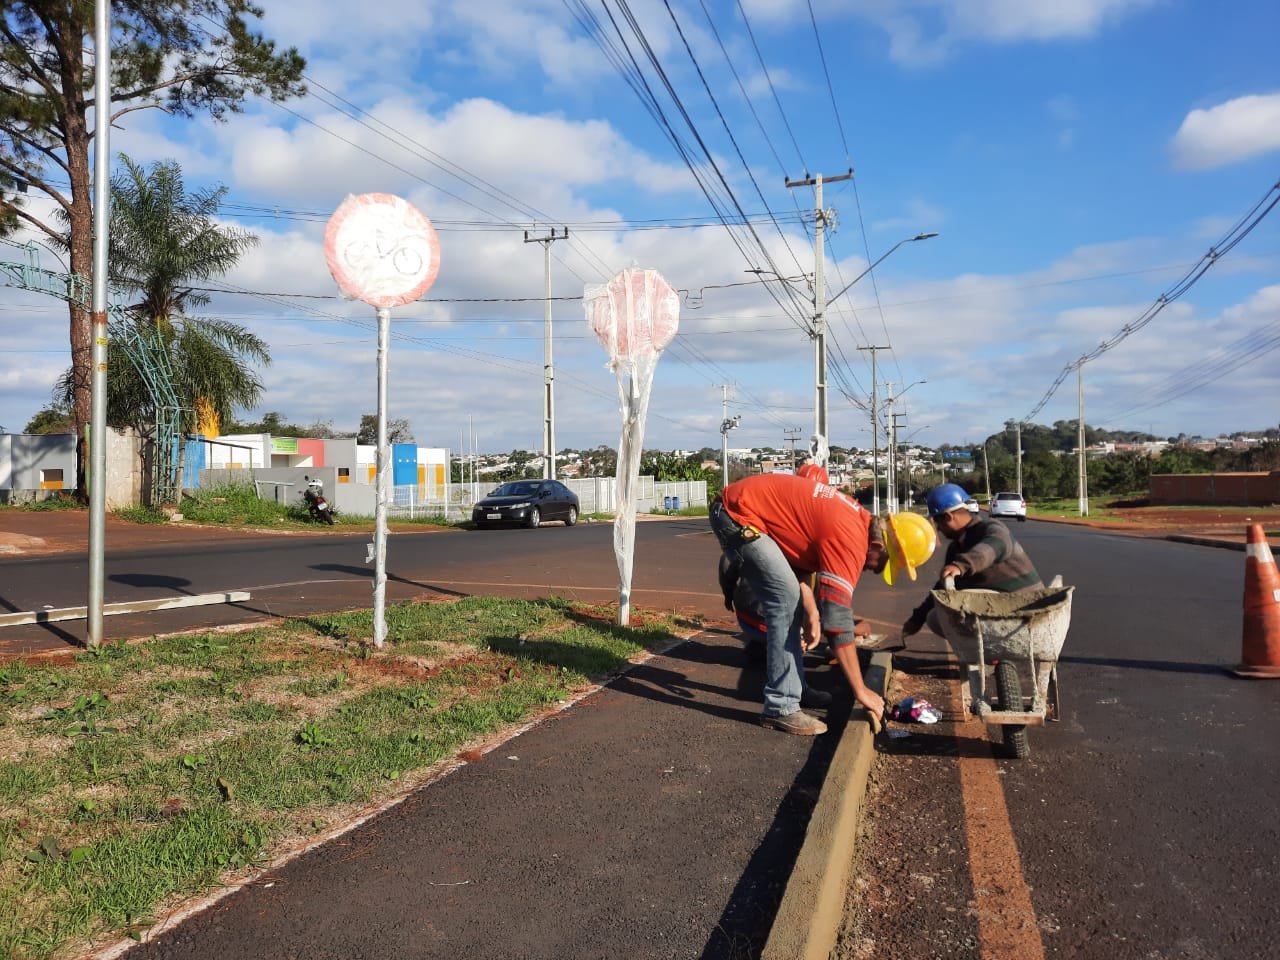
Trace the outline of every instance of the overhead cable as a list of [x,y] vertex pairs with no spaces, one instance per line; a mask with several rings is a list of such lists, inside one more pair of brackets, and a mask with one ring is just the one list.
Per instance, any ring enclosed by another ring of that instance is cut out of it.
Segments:
[[1148,324],[1167,306],[1182,296],[1219,260],[1252,232],[1280,201],[1280,181],[1277,181],[1241,218],[1188,272],[1167,290],[1135,320],[1127,324],[1092,350],[1066,365],[1037,405],[1023,418],[1024,422],[1031,421],[1045,405],[1061,384],[1072,371],[1102,355]]

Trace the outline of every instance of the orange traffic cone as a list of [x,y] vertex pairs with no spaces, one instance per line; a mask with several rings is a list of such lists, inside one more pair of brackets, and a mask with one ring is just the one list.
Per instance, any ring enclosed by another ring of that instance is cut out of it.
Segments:
[[1253,678],[1280,678],[1280,575],[1261,524],[1251,524],[1248,530],[1243,611],[1242,663],[1233,671],[1239,676]]

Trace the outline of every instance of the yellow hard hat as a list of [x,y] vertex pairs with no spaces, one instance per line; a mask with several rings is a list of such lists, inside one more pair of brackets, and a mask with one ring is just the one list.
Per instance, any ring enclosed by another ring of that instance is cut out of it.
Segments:
[[886,516],[886,546],[889,557],[882,574],[886,584],[893,585],[904,571],[911,580],[916,580],[916,568],[928,561],[936,547],[936,532],[932,524],[920,514],[901,512]]

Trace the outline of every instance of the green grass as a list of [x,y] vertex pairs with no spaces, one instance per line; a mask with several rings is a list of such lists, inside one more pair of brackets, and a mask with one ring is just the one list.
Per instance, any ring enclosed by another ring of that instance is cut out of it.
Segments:
[[114,515],[129,522],[141,524],[165,524],[171,521],[169,516],[162,511],[154,507],[145,505],[135,505],[119,508],[113,511]]
[[565,602],[467,598],[453,602],[394,604],[387,609],[388,643],[381,651],[371,648],[372,612],[319,615],[239,632],[166,637],[85,652],[71,665],[8,665],[0,668],[0,926],[0,957],[53,958],[85,949],[88,939],[138,934],[179,899],[229,881],[237,871],[269,860],[287,844],[339,824],[362,804],[390,795],[469,744],[528,718],[624,666],[641,651],[665,643],[678,626],[666,615],[637,616],[638,628],[617,627],[609,609]]
[[[1048,517],[1079,518],[1079,506],[1078,499],[1048,499],[1028,501],[1027,517],[1043,516]],[[1123,515],[1108,509],[1098,502],[1090,501],[1089,520],[1123,520]]]
[[57,494],[42,500],[0,503],[0,511],[7,510],[19,510],[29,512],[44,512],[62,510],[83,510],[86,507],[75,498],[74,493],[67,491],[62,491]]
[[[682,506],[679,510],[671,511],[669,515],[675,516],[692,517],[706,517],[709,511],[707,505],[700,505],[696,506]],[[668,512],[658,504],[650,513],[661,515],[668,515]]]
[[217,525],[275,526],[288,522],[300,523],[307,521],[306,512],[301,506],[288,506],[259,498],[254,483],[230,482],[221,485],[188,493],[184,497],[180,508],[184,518],[193,522]]

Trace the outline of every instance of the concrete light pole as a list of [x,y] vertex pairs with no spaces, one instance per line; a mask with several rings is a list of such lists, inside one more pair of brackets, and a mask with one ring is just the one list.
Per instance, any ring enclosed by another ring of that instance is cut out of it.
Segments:
[[1020,497],[1023,497],[1022,465],[1023,451],[1021,437],[1021,421],[1016,421],[1016,488]]
[[900,241],[883,254],[830,299],[826,298],[825,279],[825,231],[835,211],[827,211],[823,205],[823,184],[853,179],[853,170],[849,169],[846,174],[824,178],[821,174],[799,180],[784,180],[786,188],[809,186],[815,187],[815,265],[813,295],[812,299],[814,312],[811,334],[815,348],[815,371],[814,434],[811,441],[811,453],[813,461],[826,468],[829,456],[828,393],[827,389],[826,314],[827,307],[845,293],[904,243],[927,239],[937,236],[937,232],[923,233]]
[[541,243],[544,248],[544,271],[545,283],[544,306],[544,381],[543,414],[544,475],[545,479],[556,479],[556,464],[554,418],[554,381],[550,266],[550,246],[556,240],[568,239],[568,230],[566,226],[559,235],[553,227],[547,235],[539,237],[530,237],[529,231],[524,231],[524,243]]
[[722,489],[729,485],[728,471],[727,438],[729,431],[740,426],[741,416],[729,417],[727,411],[728,385],[722,385],[722,421],[720,429],[722,436]]
[[1079,516],[1088,516],[1089,510],[1087,487],[1086,430],[1084,416],[1084,397],[1082,373],[1084,362],[1082,358],[1077,364],[1078,386],[1078,506]]

